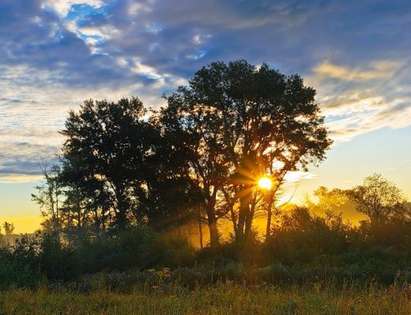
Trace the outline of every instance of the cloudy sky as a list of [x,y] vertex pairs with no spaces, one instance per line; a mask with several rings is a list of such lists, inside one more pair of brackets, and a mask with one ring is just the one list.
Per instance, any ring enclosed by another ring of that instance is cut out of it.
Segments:
[[84,98],[117,99],[122,96],[138,95],[146,105],[157,106],[162,104],[161,96],[181,85],[200,67],[216,60],[228,61],[243,58],[254,64],[265,62],[287,74],[300,73],[318,92],[318,99],[335,143],[326,160],[319,168],[313,168],[304,180],[294,184],[296,194],[302,196],[319,185],[347,187],[361,182],[362,178],[376,171],[398,184],[407,196],[411,198],[411,34],[411,1],[347,0],[276,1],[272,0],[145,0],[0,0],[0,219],[15,220],[18,231],[29,230],[38,224],[38,208],[30,200],[30,194],[39,180],[42,168],[53,163],[62,140],[57,131],[62,128],[68,110],[77,108]]

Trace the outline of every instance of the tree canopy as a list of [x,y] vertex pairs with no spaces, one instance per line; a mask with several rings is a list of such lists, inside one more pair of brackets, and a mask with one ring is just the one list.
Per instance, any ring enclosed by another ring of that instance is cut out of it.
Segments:
[[[286,76],[264,64],[258,68],[242,60],[226,64],[222,62],[213,63],[197,72],[186,87],[181,87],[168,98],[168,105],[161,113],[164,126],[170,133],[175,133],[182,140],[179,144],[191,152],[188,156],[189,171],[196,179],[203,196],[203,209],[210,225],[210,233],[214,234],[212,226],[220,215],[231,210],[238,201],[240,211],[231,215],[237,237],[243,238],[250,232],[256,204],[256,199],[252,192],[259,177],[268,173],[276,184],[272,192],[267,210],[270,211],[277,191],[289,171],[301,169],[305,170],[308,166],[324,159],[326,150],[331,144],[319,107],[315,102],[315,90],[304,85],[303,81],[299,75]],[[218,235],[213,235],[215,241]],[[222,204],[217,201],[225,200]]]
[[[98,232],[108,227],[123,229],[129,225],[148,224],[159,228],[163,225],[179,223],[198,217],[200,226],[205,222],[208,226],[212,245],[219,242],[218,220],[224,216],[232,221],[234,234],[238,240],[244,240],[250,235],[256,211],[263,211],[267,216],[267,238],[270,234],[272,213],[278,192],[288,172],[306,169],[324,159],[326,151],[331,143],[318,105],[315,101],[315,90],[305,85],[301,77],[297,75],[286,76],[268,65],[254,66],[243,60],[229,63],[215,62],[199,70],[187,84],[166,97],[167,105],[156,112],[149,112],[138,98],[122,99],[117,102],[87,100],[77,112],[70,112],[62,134],[66,140],[62,149],[60,169],[56,178],[48,176],[48,190],[33,196],[38,202],[51,208],[52,218],[58,217],[68,225],[80,229],[92,225]],[[256,186],[261,175],[274,184],[264,192]]]
[[367,215],[371,221],[378,222],[382,222],[393,218],[410,219],[411,215],[410,210],[399,188],[379,174],[375,174],[367,177],[364,181],[362,185],[359,185],[348,191],[348,194],[355,202],[359,211]]

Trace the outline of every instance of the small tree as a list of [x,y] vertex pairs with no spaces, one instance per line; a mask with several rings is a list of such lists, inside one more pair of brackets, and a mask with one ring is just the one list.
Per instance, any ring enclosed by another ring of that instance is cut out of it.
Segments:
[[8,222],[4,222],[3,225],[4,232],[6,236],[8,236],[12,235],[15,229],[14,224]]
[[39,204],[42,214],[47,220],[42,224],[47,230],[55,232],[59,232],[61,229],[61,206],[62,192],[61,187],[59,183],[58,178],[60,170],[56,165],[49,170],[47,169],[44,170],[44,183],[40,185],[35,188],[37,192],[32,194],[32,200]]
[[362,185],[357,186],[351,190],[348,191],[348,195],[356,202],[358,210],[359,211],[367,215],[372,223],[381,223],[396,217],[399,218],[410,219],[409,207],[407,207],[405,200],[399,188],[384,178],[379,174],[374,174],[365,179]]
[[329,189],[322,186],[314,191],[315,200],[306,199],[307,207],[317,215],[323,216],[329,214],[338,215],[336,214],[341,214],[344,219],[348,221],[356,222],[364,220],[366,216],[360,212],[356,208],[356,203],[350,198],[346,190],[337,188]]

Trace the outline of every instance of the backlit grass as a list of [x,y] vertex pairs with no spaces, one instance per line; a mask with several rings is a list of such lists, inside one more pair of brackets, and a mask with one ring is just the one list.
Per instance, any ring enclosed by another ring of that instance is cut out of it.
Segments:
[[1,314],[148,314],[221,314],[252,315],[265,314],[411,314],[411,301],[408,295],[408,288],[402,287],[376,288],[371,286],[364,289],[349,288],[345,289],[338,289],[317,285],[280,288],[271,286],[245,287],[233,284],[221,284],[213,287],[201,288],[189,291],[179,288],[168,292],[154,291],[146,292],[138,291],[128,294],[104,291],[92,292],[88,294],[58,291],[50,291],[42,289],[36,291],[22,290],[11,290],[0,293]]

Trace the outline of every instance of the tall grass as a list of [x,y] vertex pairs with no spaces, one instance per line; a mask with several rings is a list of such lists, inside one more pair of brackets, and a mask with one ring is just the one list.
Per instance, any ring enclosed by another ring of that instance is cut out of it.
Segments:
[[1,314],[146,314],[188,314],[192,315],[219,314],[253,315],[266,314],[393,314],[411,314],[410,290],[408,288],[392,286],[387,288],[381,288],[370,285],[362,288],[354,287],[349,287],[337,289],[333,286],[322,286],[318,284],[313,284],[309,286],[291,286],[287,287],[263,286],[247,287],[230,283],[208,287],[204,287],[191,290],[176,287],[173,291],[138,290],[127,294],[102,290],[84,294],[74,292],[39,289],[35,291],[21,289],[5,291],[0,294],[0,306]]

